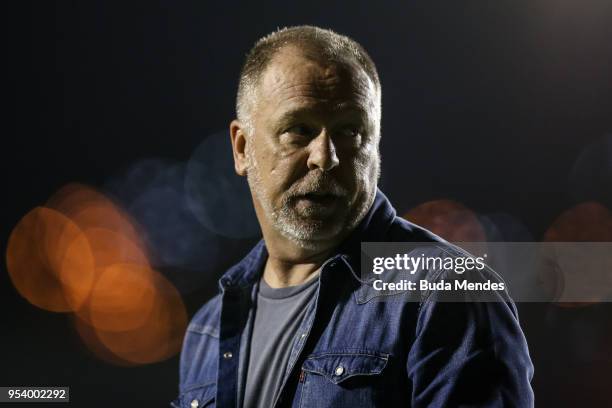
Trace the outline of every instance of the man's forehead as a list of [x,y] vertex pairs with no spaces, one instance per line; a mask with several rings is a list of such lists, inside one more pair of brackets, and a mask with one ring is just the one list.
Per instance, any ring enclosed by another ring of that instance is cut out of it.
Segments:
[[264,73],[264,77],[269,84],[275,81],[290,81],[298,77],[306,79],[319,80],[328,79],[332,80],[339,79],[346,79],[349,73],[346,64],[342,64],[336,61],[332,61],[329,57],[325,57],[322,52],[309,51],[304,48],[299,48],[295,46],[285,46],[276,52],[270,61],[267,68]]
[[328,102],[335,108],[341,108],[345,105],[370,105],[375,97],[375,91],[372,82],[364,71],[354,64],[346,62],[331,61],[330,59],[318,54],[294,47],[286,47],[277,52],[270,62],[262,77],[259,87],[259,97],[270,102],[285,103],[299,102],[301,104]]

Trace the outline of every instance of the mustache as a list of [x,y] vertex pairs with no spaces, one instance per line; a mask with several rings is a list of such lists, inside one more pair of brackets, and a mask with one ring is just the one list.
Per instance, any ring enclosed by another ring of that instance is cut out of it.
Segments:
[[286,194],[288,198],[292,198],[309,194],[322,195],[331,195],[339,197],[343,197],[348,195],[348,190],[339,183],[331,176],[327,173],[323,173],[311,172],[299,181],[295,183],[287,190]]

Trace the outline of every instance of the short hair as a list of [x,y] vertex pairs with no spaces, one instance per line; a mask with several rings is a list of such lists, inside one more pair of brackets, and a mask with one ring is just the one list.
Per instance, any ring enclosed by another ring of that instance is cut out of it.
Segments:
[[375,64],[363,47],[353,39],[330,30],[308,25],[286,27],[271,33],[258,40],[247,54],[240,75],[236,101],[236,116],[251,133],[250,105],[253,99],[262,76],[274,56],[285,47],[293,45],[313,50],[328,60],[341,63],[354,62],[365,72],[374,84],[379,99],[378,104],[380,106],[380,81]]

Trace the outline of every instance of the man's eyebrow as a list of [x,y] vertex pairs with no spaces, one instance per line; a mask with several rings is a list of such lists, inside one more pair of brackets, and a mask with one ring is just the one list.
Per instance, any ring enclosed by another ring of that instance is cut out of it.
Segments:
[[305,108],[293,108],[282,113],[278,118],[276,122],[277,122],[279,126],[283,126],[303,116],[304,114]]
[[[277,132],[284,131],[289,125],[294,125],[296,121],[307,120],[309,116],[316,112],[316,107],[309,105],[302,106],[296,106],[290,107],[279,115],[275,121],[275,128]],[[337,115],[337,120],[339,121],[352,120],[365,121],[369,114],[369,110],[364,106],[358,103],[352,102],[340,102],[333,105],[332,116]]]
[[[359,104],[347,102],[341,102],[334,105],[332,109],[335,114],[357,114],[367,116],[369,112],[367,108]],[[294,120],[309,114],[313,113],[313,107],[309,106],[303,106],[291,108],[281,114],[278,118],[278,123]]]
[[358,104],[351,102],[340,102],[335,105],[334,108],[335,111],[344,111],[350,113],[358,113],[363,115],[367,115],[369,113],[367,108],[361,105],[362,104]]

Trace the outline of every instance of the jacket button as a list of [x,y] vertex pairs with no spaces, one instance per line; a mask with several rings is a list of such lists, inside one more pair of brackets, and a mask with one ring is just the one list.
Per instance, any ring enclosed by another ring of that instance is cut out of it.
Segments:
[[227,359],[231,359],[233,357],[233,353],[231,352],[226,352],[223,354],[223,358]]
[[344,372],[344,367],[340,366],[338,366],[335,370],[335,375],[337,376],[341,376]]
[[192,408],[198,408],[199,404],[199,401],[197,399],[193,399],[195,400],[192,400],[190,405],[191,407]]

